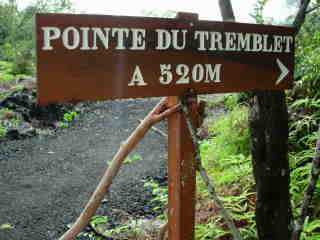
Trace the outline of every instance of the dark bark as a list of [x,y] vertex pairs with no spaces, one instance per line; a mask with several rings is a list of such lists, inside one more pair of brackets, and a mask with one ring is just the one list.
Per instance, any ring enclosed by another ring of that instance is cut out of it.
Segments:
[[301,0],[299,9],[297,14],[293,23],[293,25],[296,29],[296,33],[298,33],[301,27],[304,22],[305,18],[307,14],[307,10],[311,0]]
[[229,1],[231,0],[219,0],[219,4],[220,10],[222,17],[223,21],[235,21],[235,18],[231,2]]
[[277,92],[267,91],[256,92],[251,100],[251,104],[249,122],[251,133],[252,145],[251,143],[252,160],[257,193],[256,206],[256,219],[258,234],[260,240],[288,240],[290,237],[290,223],[291,219],[289,189],[289,177],[288,148],[288,116],[284,92],[280,91]]

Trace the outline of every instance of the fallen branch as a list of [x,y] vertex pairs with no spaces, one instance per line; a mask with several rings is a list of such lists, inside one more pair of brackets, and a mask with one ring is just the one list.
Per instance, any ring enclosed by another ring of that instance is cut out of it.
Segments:
[[222,216],[226,223],[232,235],[235,240],[240,240],[242,239],[239,231],[236,227],[230,215],[226,209],[224,207],[222,202],[219,198],[216,192],[215,188],[206,171],[202,164],[201,160],[199,147],[197,134],[195,129],[192,124],[192,119],[191,121],[189,110],[186,104],[182,101],[181,105],[187,124],[195,149],[195,159],[197,167],[197,169],[200,173],[200,175],[202,178],[208,189],[209,193],[214,201],[216,205],[221,216]]
[[162,120],[179,109],[179,105],[169,108],[167,106],[168,102],[168,98],[163,98],[139,125],[133,132],[126,141],[119,149],[106,171],[96,189],[92,195],[84,209],[81,214],[73,225],[59,240],[73,240],[81,231],[85,227],[89,224],[91,218],[95,213],[108,190],[114,178],[118,173],[123,162],[128,155],[147,132],[154,124]]
[[317,182],[319,178],[320,172],[320,125],[319,127],[319,136],[318,140],[316,144],[315,155],[312,162],[311,176],[310,179],[308,186],[305,192],[303,201],[300,215],[295,225],[292,236],[291,240],[299,240],[303,227],[305,220],[308,214],[309,204],[310,206],[313,197]]

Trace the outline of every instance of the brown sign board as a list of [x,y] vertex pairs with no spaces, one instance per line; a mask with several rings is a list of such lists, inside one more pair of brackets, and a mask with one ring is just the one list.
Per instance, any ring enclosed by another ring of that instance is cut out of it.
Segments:
[[178,96],[192,88],[197,94],[235,92],[253,90],[282,90],[292,87],[294,64],[294,28],[286,27],[224,22],[202,21],[194,19],[177,19],[71,14],[37,14],[36,19],[37,50],[38,104],[73,101],[165,96]]

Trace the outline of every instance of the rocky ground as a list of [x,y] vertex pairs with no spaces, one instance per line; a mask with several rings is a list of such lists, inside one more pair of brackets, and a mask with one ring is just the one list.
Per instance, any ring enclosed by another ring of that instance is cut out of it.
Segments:
[[[159,99],[115,101],[103,102],[82,106],[80,110],[87,114],[80,114],[77,120],[66,129],[54,129],[56,124],[69,106],[51,106],[51,109],[45,108],[36,108],[34,97],[26,101],[30,104],[25,106],[24,101],[17,103],[17,98],[0,102],[0,108],[12,108],[19,106],[16,110],[28,125],[27,128],[35,129],[35,134],[30,132],[25,136],[19,131],[12,134],[0,142],[0,225],[7,223],[14,228],[0,230],[0,240],[32,240],[55,239],[66,230],[66,226],[77,217],[94,189],[107,166],[107,162],[112,159],[119,146],[128,136],[146,114],[156,103]],[[140,160],[124,165],[116,179],[98,214],[110,214],[119,211],[135,216],[151,217],[153,213],[152,208],[149,203],[151,193],[143,186],[145,180],[151,177],[163,182],[166,178],[166,138],[151,130],[133,153],[140,156]],[[47,129],[48,125],[54,131],[49,134],[39,134],[39,129]],[[30,97],[30,92],[25,92],[21,99]],[[161,123],[158,127],[165,131],[165,126]]]
[[36,93],[34,89],[29,89],[26,88],[14,91],[4,98],[0,100],[0,127],[3,127],[7,130],[3,137],[0,133],[0,140],[15,140],[22,139],[46,132],[50,134],[50,130],[55,130],[58,126],[59,121],[63,121],[64,115],[67,112],[73,110],[79,111],[84,110],[84,104],[73,105],[71,104],[53,104],[43,107],[37,105],[36,100]]

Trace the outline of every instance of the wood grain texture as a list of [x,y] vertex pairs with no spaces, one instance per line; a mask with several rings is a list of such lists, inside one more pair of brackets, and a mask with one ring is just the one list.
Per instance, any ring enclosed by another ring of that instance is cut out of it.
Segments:
[[[215,51],[209,51],[199,52],[196,48],[195,41],[188,41],[185,50],[175,50],[171,48],[164,51],[155,50],[156,38],[154,30],[159,28],[164,29],[188,29],[187,39],[191,39],[195,30],[244,33],[253,33],[277,35],[294,35],[294,28],[225,22],[201,21],[186,19],[174,19],[135,17],[88,15],[40,14],[36,16],[37,50],[38,102],[42,105],[55,102],[94,100],[159,96],[178,96],[190,89],[194,90],[197,94],[210,93],[233,92],[252,90],[273,90],[286,89],[292,87],[294,62],[294,50],[290,53],[266,53]],[[43,33],[41,28],[46,26],[57,27],[63,29],[70,26],[77,28],[84,27],[111,27],[142,28],[146,29],[146,50],[114,50],[115,41],[111,41],[109,50],[104,49],[99,44],[99,49],[94,51],[68,50],[64,48],[61,38],[52,41],[53,51],[42,51],[43,39]],[[221,77],[221,83],[194,83],[176,85],[175,80],[179,77],[175,72],[176,64],[185,64],[192,68],[196,64],[222,64]],[[175,81],[167,85],[163,85],[159,83],[160,71],[159,64],[171,64]],[[138,86],[130,87],[128,84],[137,65],[139,65],[147,86]],[[275,86],[275,82],[280,74],[280,70],[276,62],[278,58],[290,69],[290,73],[281,84]]]

